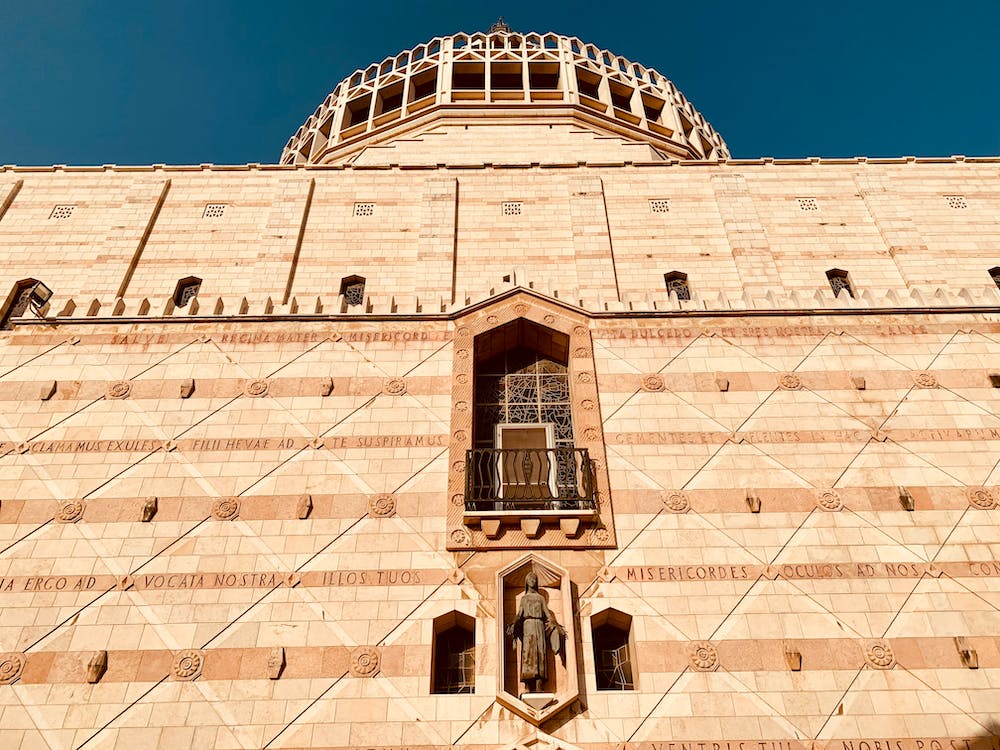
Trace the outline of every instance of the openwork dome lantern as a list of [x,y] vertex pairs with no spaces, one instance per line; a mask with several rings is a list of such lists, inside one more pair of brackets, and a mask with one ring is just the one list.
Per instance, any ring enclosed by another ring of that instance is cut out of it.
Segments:
[[[460,34],[437,38],[357,71],[340,82],[283,148],[281,164],[349,163],[366,149],[416,137],[442,125],[489,125],[514,124],[539,130],[539,142],[544,140],[539,127],[567,126],[648,146],[652,158],[712,160],[730,156],[724,140],[673,84],[656,71],[572,37],[553,34],[515,33],[501,20],[486,33]],[[522,131],[516,138],[525,143]]]

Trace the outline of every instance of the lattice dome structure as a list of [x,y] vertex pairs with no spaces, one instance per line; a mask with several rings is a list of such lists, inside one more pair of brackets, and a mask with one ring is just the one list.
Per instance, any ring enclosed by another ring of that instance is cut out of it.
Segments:
[[288,142],[282,153],[281,164],[312,164],[346,162],[363,148],[419,132],[449,119],[484,122],[484,118],[531,118],[541,124],[570,121],[604,134],[651,145],[658,157],[703,160],[725,159],[730,155],[724,140],[669,79],[652,69],[578,39],[553,33],[516,33],[500,21],[486,33],[462,33],[436,38],[361,69],[342,80]]

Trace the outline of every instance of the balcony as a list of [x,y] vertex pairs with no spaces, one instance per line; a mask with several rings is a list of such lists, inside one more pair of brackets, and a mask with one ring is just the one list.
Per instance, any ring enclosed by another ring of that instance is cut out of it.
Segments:
[[544,519],[595,518],[596,512],[593,469],[587,449],[571,448],[516,448],[512,449],[475,449],[466,451],[466,482],[464,519],[466,523],[477,523],[487,519],[503,518],[506,522],[524,518]]

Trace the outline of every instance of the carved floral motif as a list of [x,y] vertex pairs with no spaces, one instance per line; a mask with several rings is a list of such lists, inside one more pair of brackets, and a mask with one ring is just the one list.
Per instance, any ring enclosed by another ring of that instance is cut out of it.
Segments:
[[921,388],[933,388],[937,386],[938,382],[936,376],[929,372],[921,371],[913,374],[913,378],[915,385]]
[[699,671],[713,671],[719,667],[719,656],[716,647],[707,641],[695,641],[690,644],[688,650],[689,659],[693,668]]
[[59,521],[70,523],[77,521],[82,517],[84,510],[84,503],[80,500],[71,500],[60,504],[56,516]]
[[665,507],[669,510],[676,513],[683,513],[690,509],[690,501],[685,492],[675,492],[665,493],[661,496],[661,500]]
[[131,381],[123,380],[111,384],[108,388],[107,393],[107,397],[113,399],[125,399],[130,395],[132,388]]
[[204,664],[204,656],[202,652],[194,649],[191,649],[180,652],[175,659],[172,665],[172,671],[176,678],[180,680],[193,680],[201,675]]
[[832,490],[826,490],[819,493],[816,501],[818,506],[825,510],[834,511],[840,510],[843,506],[843,502],[838,493]]
[[394,497],[390,494],[381,494],[370,499],[369,506],[371,514],[378,517],[384,517],[389,516],[395,513],[396,505]]
[[467,529],[463,527],[459,527],[452,530],[449,535],[451,543],[456,546],[467,546],[471,544],[472,540],[471,535]]
[[529,306],[523,303],[519,303],[514,305],[513,310],[517,315],[522,316],[526,314],[529,310]]
[[358,677],[366,677],[374,675],[379,670],[380,656],[378,649],[368,647],[364,647],[352,653],[350,669],[352,675]]
[[247,382],[244,388],[245,395],[252,397],[262,397],[267,395],[269,387],[268,381],[263,379],[256,379]]
[[395,396],[406,394],[406,381],[400,378],[390,378],[385,381],[383,385],[383,391],[386,395]]
[[239,498],[231,497],[217,499],[213,504],[212,515],[219,520],[228,520],[236,517],[239,512]]
[[578,383],[585,384],[589,384],[593,382],[594,378],[593,373],[586,371],[582,371],[577,374],[576,378]]
[[966,490],[966,494],[970,504],[979,509],[991,509],[996,507],[996,500],[992,493],[987,489],[983,487],[971,487]]
[[865,655],[866,659],[870,665],[878,669],[889,669],[894,665],[895,661],[894,653],[888,643],[884,641],[875,641],[870,643],[866,646]]
[[802,382],[799,376],[793,373],[784,373],[779,378],[779,388],[786,390],[798,390],[802,388]]
[[23,670],[25,663],[25,657],[19,653],[5,653],[0,656],[0,684],[10,684],[19,678]]
[[662,376],[655,374],[648,374],[643,377],[642,382],[642,389],[651,392],[656,392],[663,391],[665,386]]

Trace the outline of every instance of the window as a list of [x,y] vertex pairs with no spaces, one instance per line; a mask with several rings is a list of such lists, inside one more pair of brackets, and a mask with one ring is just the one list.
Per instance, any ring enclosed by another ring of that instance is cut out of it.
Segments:
[[67,219],[71,217],[75,209],[75,205],[55,205],[52,210],[49,217],[50,220],[56,220]]
[[668,294],[671,292],[675,293],[678,300],[690,300],[691,298],[687,274],[679,271],[672,271],[663,275]]
[[204,209],[203,214],[203,218],[208,219],[222,218],[225,214],[226,206],[225,204],[207,204]]
[[1000,266],[994,267],[989,270],[989,273],[994,283],[1000,288]]
[[852,298],[855,296],[853,288],[847,271],[839,269],[831,269],[825,273],[835,297],[839,296],[841,291],[845,291],[848,296]]
[[522,202],[518,201],[510,201],[508,202],[503,202],[502,207],[502,214],[505,216],[518,216],[522,214]]
[[597,690],[611,690],[626,691],[635,689],[634,674],[631,654],[633,649],[630,642],[631,630],[631,616],[610,608],[594,615],[591,620]]
[[355,275],[342,278],[339,294],[344,296],[345,302],[348,306],[353,306],[362,305],[364,301],[365,287],[365,278]]
[[182,308],[187,306],[189,302],[197,296],[202,282],[200,278],[191,276],[178,281],[173,295],[173,299],[175,307]]
[[591,99],[595,100],[599,99],[600,77],[590,72],[583,68],[576,68],[577,87],[580,94]]
[[473,619],[467,615],[456,611],[434,619],[434,634],[432,662],[432,694],[473,694],[475,690],[475,624]]
[[669,200],[665,199],[650,199],[649,202],[650,209],[652,213],[668,213],[670,209],[669,204]]
[[818,211],[819,209],[817,199],[810,197],[797,198],[797,200],[799,209],[803,211]]
[[[32,297],[40,283],[35,279],[29,278],[16,282],[8,296],[0,316],[0,330],[10,329],[10,321],[14,318],[23,316],[28,309],[32,301]],[[46,302],[47,298],[40,303]]]
[[375,203],[371,202],[356,202],[354,205],[353,215],[356,217],[371,217],[374,213]]
[[952,209],[964,209],[969,208],[965,197],[960,195],[950,195],[945,197],[949,207]]
[[466,510],[471,511],[497,511],[583,509],[593,508],[593,484],[588,451],[575,448],[568,364],[569,336],[521,318],[477,337],[475,345],[473,444],[467,455]]

